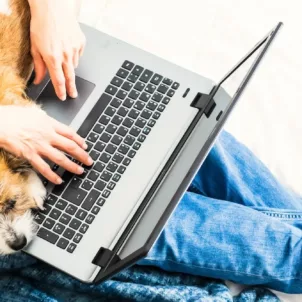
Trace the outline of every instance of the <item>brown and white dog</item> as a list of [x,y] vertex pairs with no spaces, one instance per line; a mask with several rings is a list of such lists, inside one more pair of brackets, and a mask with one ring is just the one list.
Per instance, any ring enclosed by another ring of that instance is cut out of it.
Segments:
[[[33,209],[43,208],[43,202],[46,195],[46,191],[37,175],[26,161],[16,157],[0,148],[0,254],[8,254],[21,249],[32,239],[35,231],[35,227]],[[0,0],[0,106],[12,105],[25,106],[38,106],[27,98],[24,92],[26,83],[32,71],[32,59],[30,53],[30,12],[27,0]]]

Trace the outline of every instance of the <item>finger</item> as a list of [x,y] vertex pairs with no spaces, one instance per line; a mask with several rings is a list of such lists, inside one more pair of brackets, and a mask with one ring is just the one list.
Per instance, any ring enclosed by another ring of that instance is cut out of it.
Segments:
[[63,69],[66,81],[66,89],[69,96],[73,98],[76,98],[78,95],[76,88],[75,81],[75,74],[74,67],[72,61],[73,60],[68,60],[68,61],[63,63]]
[[61,60],[54,61],[54,59],[49,60],[51,61],[46,61],[46,65],[47,65],[52,82],[55,89],[56,94],[58,98],[65,102],[66,98],[66,93],[65,78],[61,62]]
[[84,42],[81,47],[79,51],[79,56],[81,57],[83,55],[85,47],[85,42]]
[[58,135],[56,136],[55,136],[52,142],[51,142],[53,146],[65,152],[70,155],[77,160],[88,166],[92,165],[93,161],[86,151],[85,151],[75,143],[75,142],[64,137],[59,135]]
[[46,65],[44,61],[39,53],[35,53],[33,56],[34,66],[35,73],[35,77],[34,84],[36,85],[40,84],[45,77],[46,73],[47,70]]
[[73,61],[74,68],[77,68],[79,63],[79,51],[77,50],[74,52]]
[[79,135],[71,128],[53,119],[54,127],[55,131],[59,134],[77,143],[80,147],[84,149],[84,150],[88,148],[87,144],[86,144],[84,139]]
[[62,183],[62,179],[55,173],[51,170],[50,166],[38,155],[34,155],[29,161],[33,168],[39,172],[40,174],[53,183],[57,184],[61,184]]
[[80,166],[69,159],[60,151],[55,148],[49,146],[45,148],[39,152],[45,157],[46,157],[54,163],[67,170],[75,174],[82,174],[84,170],[83,167]]

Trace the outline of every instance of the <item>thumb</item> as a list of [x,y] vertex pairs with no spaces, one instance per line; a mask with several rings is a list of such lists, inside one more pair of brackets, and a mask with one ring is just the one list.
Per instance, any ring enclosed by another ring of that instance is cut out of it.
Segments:
[[47,68],[45,63],[43,59],[39,53],[35,53],[33,56],[34,66],[35,73],[35,77],[34,84],[36,85],[41,83],[44,78],[46,74]]

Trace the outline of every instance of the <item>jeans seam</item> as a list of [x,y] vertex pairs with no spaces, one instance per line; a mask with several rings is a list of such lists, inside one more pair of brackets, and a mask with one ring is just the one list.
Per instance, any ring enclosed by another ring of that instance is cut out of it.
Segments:
[[299,277],[295,278],[291,278],[287,277],[287,278],[276,276],[272,277],[261,275],[246,273],[245,273],[238,271],[229,270],[225,269],[226,270],[211,268],[207,267],[198,265],[191,264],[187,264],[180,262],[175,261],[170,259],[159,260],[155,258],[149,258],[147,257],[143,259],[145,259],[149,261],[156,261],[154,262],[162,261],[167,262],[165,261],[171,262],[175,264],[179,264],[183,266],[190,267],[200,268],[207,269],[215,271],[221,271],[226,272],[237,273],[241,275],[245,275],[258,277],[262,279],[264,279],[268,278],[274,280],[272,279],[283,280],[298,280],[302,281],[302,278]]
[[282,213],[275,212],[261,211],[264,214],[269,215],[267,216],[278,218],[290,220],[302,220],[302,215],[300,214],[292,214],[284,212]]

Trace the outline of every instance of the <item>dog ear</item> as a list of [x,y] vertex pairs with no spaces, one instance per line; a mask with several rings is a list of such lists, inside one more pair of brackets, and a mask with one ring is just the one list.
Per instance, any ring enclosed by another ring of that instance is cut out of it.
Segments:
[[9,169],[14,173],[26,174],[30,172],[32,170],[32,166],[29,163],[29,162],[21,158],[15,156],[5,151],[1,150],[2,155]]

